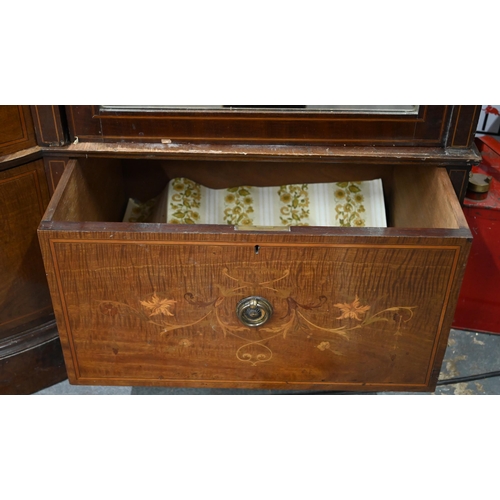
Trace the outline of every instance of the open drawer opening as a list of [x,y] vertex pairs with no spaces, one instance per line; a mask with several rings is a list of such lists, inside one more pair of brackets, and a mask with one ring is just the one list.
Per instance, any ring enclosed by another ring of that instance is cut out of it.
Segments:
[[[43,220],[57,222],[96,222],[119,223],[131,230],[136,223],[122,223],[129,199],[144,201],[160,198],[171,179],[185,178],[211,189],[222,189],[246,186],[264,187],[303,184],[330,183],[341,183],[381,179],[388,228],[454,229],[467,228],[467,224],[445,169],[429,166],[412,167],[379,164],[358,166],[315,162],[315,163],[283,161],[275,162],[261,161],[165,160],[130,160],[89,158],[73,160],[69,163]],[[196,229],[201,232],[210,230],[210,226],[201,225]],[[371,226],[354,228],[362,232],[369,231]],[[233,225],[227,225],[228,232],[234,230]],[[165,226],[174,226],[166,221]],[[180,226],[189,226],[181,222]],[[179,223],[175,229],[179,230]]]

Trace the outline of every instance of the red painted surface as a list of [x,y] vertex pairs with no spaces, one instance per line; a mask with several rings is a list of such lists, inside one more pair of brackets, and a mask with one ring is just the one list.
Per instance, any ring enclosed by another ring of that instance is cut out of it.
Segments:
[[464,204],[464,212],[474,238],[453,324],[453,328],[500,334],[500,142],[492,137],[482,137],[476,139],[476,144],[482,155],[482,161],[480,165],[473,168],[473,172],[478,172],[492,177],[491,187],[486,199],[481,201],[474,201],[466,198]]
[[497,108],[494,107],[490,105],[488,105],[484,110],[485,112],[489,114],[493,114],[499,116],[500,114]]

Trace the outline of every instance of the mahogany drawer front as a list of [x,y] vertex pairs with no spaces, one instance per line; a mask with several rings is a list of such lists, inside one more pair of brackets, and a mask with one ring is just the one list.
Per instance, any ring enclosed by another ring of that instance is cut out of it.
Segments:
[[[327,390],[428,390],[437,380],[470,243],[468,230],[458,220],[456,228],[385,229],[295,228],[290,232],[240,232],[230,228],[190,227],[174,228],[166,224],[125,224],[84,218],[75,204],[83,199],[95,203],[72,180],[79,168],[69,165],[38,230],[70,381],[77,384],[187,386]],[[241,324],[235,309],[241,298],[260,296],[272,303],[273,315],[267,323],[255,329]],[[453,190],[449,181],[444,188]]]

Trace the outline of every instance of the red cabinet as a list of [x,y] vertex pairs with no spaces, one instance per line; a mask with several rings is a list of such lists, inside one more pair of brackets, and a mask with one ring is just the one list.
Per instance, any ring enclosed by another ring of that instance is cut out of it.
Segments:
[[481,173],[492,177],[490,190],[485,200],[475,201],[466,198],[464,204],[464,212],[474,238],[453,324],[453,328],[500,334],[500,143],[494,138],[485,136],[476,140],[477,145],[482,154],[483,159],[480,165],[473,168],[473,172]]

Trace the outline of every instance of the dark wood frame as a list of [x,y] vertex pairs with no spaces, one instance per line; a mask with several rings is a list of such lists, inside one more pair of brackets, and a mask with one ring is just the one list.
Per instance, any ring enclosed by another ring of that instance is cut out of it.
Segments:
[[33,118],[33,122],[37,138],[37,141],[40,146],[62,146],[68,142],[66,120],[64,106],[50,105],[32,105],[31,110]]
[[71,139],[86,142],[115,142],[124,141],[148,143],[177,142],[320,145],[345,146],[391,146],[404,147],[411,146],[467,148],[472,145],[475,130],[472,125],[464,130],[463,123],[476,123],[480,112],[480,106],[419,106],[418,115],[382,113],[378,114],[315,112],[228,109],[220,110],[183,110],[176,109],[162,111],[141,109],[127,110],[111,110],[95,105],[83,106],[66,106],[66,110]]
[[[480,106],[420,106],[418,115],[406,115],[286,111],[271,109],[264,111],[258,109],[149,111],[142,109],[131,111],[110,110],[99,106],[16,106],[20,132],[15,136],[8,136],[0,148],[0,171],[10,170],[42,158],[51,195],[70,158],[97,157],[156,159],[191,159],[251,161],[256,160],[318,162],[342,164],[347,168],[356,164],[399,164],[405,170],[419,165],[446,166],[460,201],[465,191],[468,171],[480,158],[472,143],[476,124],[480,113]],[[0,341],[0,369],[5,374],[0,384],[0,393],[31,393],[66,377],[56,327],[51,317],[33,324],[24,325]]]
[[[23,105],[17,106],[2,106],[0,112],[0,118],[7,126],[6,134],[0,137],[0,159],[5,155],[9,155],[19,151],[37,146],[37,142],[33,126],[33,122],[29,106]],[[16,116],[9,116],[11,112],[18,115]]]

